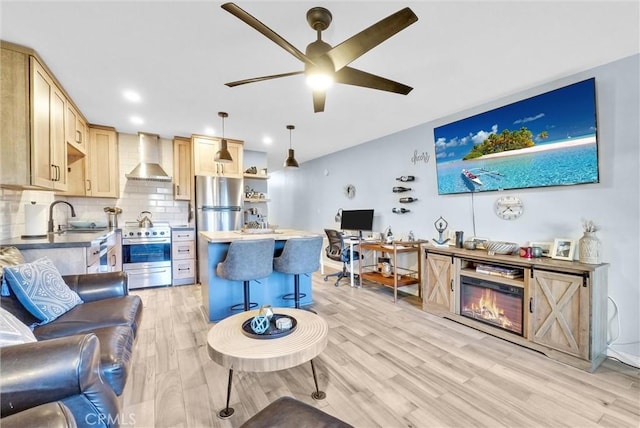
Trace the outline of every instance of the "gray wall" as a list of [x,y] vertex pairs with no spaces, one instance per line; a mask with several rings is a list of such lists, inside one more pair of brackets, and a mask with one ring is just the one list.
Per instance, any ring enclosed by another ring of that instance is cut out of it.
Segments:
[[[624,351],[640,357],[640,319],[638,305],[640,301],[639,240],[640,197],[639,106],[639,54],[570,76],[464,111],[318,159],[302,164],[298,170],[283,170],[273,173],[269,185],[271,199],[270,220],[278,225],[321,232],[324,227],[337,227],[333,217],[338,209],[375,208],[374,228],[381,233],[389,225],[397,236],[405,236],[412,229],[417,237],[429,239],[437,235],[432,224],[441,215],[447,220],[451,230],[463,230],[466,236],[475,235],[525,244],[529,241],[549,241],[561,237],[577,239],[582,235],[581,220],[592,219],[601,228],[598,234],[602,242],[603,261],[609,263],[609,294],[618,306],[620,326],[619,332],[612,302],[609,306],[609,317],[614,319],[609,334],[621,344],[629,344]],[[515,190],[458,195],[437,196],[433,129],[438,126],[595,76],[597,93],[600,183],[575,186]],[[394,178],[402,175],[416,175],[417,181],[411,185],[420,201],[409,206],[413,212],[403,215],[392,214],[391,208],[400,205],[391,190],[398,183]],[[518,195],[525,203],[525,214],[514,222],[501,220],[493,212],[493,203],[501,195]],[[349,201],[342,190],[349,183],[357,187],[356,197]],[[415,153],[428,155],[429,161],[411,161]]]

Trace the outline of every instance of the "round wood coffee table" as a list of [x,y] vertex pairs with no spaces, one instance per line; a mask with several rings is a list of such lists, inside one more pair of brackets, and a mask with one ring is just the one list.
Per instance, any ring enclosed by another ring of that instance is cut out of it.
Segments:
[[219,412],[219,418],[229,418],[235,410],[229,407],[233,370],[260,372],[276,371],[291,368],[310,361],[316,390],[311,396],[315,399],[325,399],[325,393],[319,390],[313,359],[323,351],[327,345],[328,325],[324,319],[310,311],[288,308],[273,308],[274,314],[281,314],[290,316],[296,319],[297,323],[295,330],[286,336],[270,339],[253,338],[244,334],[242,330],[242,324],[247,320],[259,314],[259,310],[243,312],[220,321],[211,328],[207,336],[208,354],[213,361],[229,369],[226,407]]

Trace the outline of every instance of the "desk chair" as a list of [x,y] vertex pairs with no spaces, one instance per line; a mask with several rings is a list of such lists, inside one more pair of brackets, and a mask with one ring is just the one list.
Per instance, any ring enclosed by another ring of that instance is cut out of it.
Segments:
[[319,261],[323,240],[321,236],[314,237],[310,237],[292,238],[286,241],[281,254],[273,259],[273,267],[274,271],[294,275],[294,293],[286,294],[281,298],[284,300],[294,300],[296,309],[300,308],[300,299],[307,296],[303,293],[301,294],[299,288],[299,274],[309,274],[318,270],[320,263]]
[[[326,275],[324,279],[325,283],[331,277],[336,276],[337,278],[335,285],[337,288],[341,279],[350,276],[350,273],[347,269],[347,265],[352,262],[349,249],[345,247],[342,235],[339,231],[331,229],[324,229],[329,241],[329,245],[325,249],[327,257],[333,260],[342,262],[343,266],[341,272]],[[358,252],[354,250],[353,255],[354,260],[359,260],[360,256]],[[355,275],[356,279],[359,275]]]
[[244,291],[244,302],[231,306],[231,310],[236,310],[242,308],[245,312],[259,305],[254,302],[250,302],[250,281],[268,277],[273,272],[273,259],[275,244],[275,240],[271,238],[269,239],[261,239],[243,240],[231,242],[226,256],[224,261],[219,263],[216,268],[216,274],[222,278],[233,281],[243,281]]

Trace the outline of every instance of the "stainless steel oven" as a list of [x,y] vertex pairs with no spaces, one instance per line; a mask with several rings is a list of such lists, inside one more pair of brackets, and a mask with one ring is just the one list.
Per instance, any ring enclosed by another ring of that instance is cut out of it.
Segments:
[[122,245],[123,253],[123,270],[127,273],[129,289],[171,285],[172,278],[171,257],[171,235],[168,223],[157,223],[150,227],[139,227],[138,222],[127,222],[124,229]]

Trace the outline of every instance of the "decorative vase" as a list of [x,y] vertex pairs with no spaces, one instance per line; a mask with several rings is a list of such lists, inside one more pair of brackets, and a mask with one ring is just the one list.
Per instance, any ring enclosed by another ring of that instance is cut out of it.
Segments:
[[600,241],[595,232],[584,232],[584,234],[579,240],[579,262],[589,264],[600,264]]

